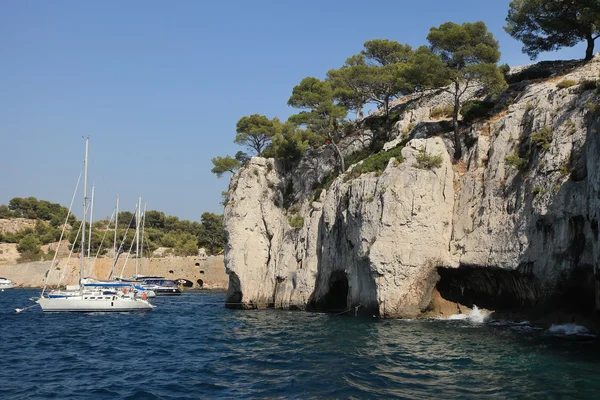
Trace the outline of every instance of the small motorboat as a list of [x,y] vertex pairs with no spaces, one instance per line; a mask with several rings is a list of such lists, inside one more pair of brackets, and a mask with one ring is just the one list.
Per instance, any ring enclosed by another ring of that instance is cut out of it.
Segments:
[[15,288],[13,282],[9,279],[0,277],[0,290]]

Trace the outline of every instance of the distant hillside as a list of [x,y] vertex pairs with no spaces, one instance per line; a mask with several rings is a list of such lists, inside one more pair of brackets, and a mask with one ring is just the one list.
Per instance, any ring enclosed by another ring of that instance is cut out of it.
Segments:
[[[34,261],[50,259],[54,256],[53,246],[44,246],[56,242],[60,239],[63,224],[67,217],[68,208],[55,203],[30,197],[28,198],[13,198],[8,205],[0,205],[0,243],[12,244],[16,245],[16,250],[20,255],[19,262]],[[184,256],[197,255],[200,248],[205,248],[208,254],[219,254],[224,248],[224,235],[222,227],[222,215],[206,212],[201,215],[201,222],[182,220],[174,216],[168,216],[159,211],[152,210],[146,212],[142,219],[144,235],[143,239],[145,255],[149,255],[160,247],[170,248],[173,255]],[[113,220],[104,219],[92,222],[91,253],[103,255],[113,247],[115,224]],[[123,253],[131,249],[135,238],[135,228],[137,224],[135,214],[129,211],[121,211],[118,216],[117,245]],[[70,214],[63,239],[67,239],[69,243],[76,243],[73,250],[79,252],[79,235],[81,222]]]

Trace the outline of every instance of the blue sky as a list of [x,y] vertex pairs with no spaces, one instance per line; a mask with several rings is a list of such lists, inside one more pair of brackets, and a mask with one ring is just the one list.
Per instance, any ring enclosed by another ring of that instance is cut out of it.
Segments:
[[[483,20],[500,42],[503,64],[520,65],[532,62],[521,51],[521,45],[502,31],[510,0],[433,0],[417,2],[380,0],[376,2],[350,1],[163,1],[28,1],[6,0],[0,6],[0,144],[0,204],[7,204],[11,198],[32,196],[65,205],[69,203],[83,160],[84,136],[90,136],[90,182],[96,185],[95,216],[110,216],[117,193],[121,198],[121,207],[132,211],[140,194],[149,207],[183,219],[198,220],[204,211],[222,213],[221,192],[227,189],[229,177],[218,179],[211,173],[211,158],[243,149],[232,143],[238,118],[255,113],[285,119],[295,111],[286,105],[293,87],[308,75],[323,78],[328,69],[340,67],[346,58],[360,51],[365,40],[385,38],[417,46],[424,44],[430,27],[449,21],[460,23]],[[540,56],[539,60],[582,58],[585,50],[582,46]]]

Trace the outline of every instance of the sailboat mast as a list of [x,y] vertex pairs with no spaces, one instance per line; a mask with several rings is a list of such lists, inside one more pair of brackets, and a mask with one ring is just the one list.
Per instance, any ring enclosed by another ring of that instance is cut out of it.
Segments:
[[138,203],[136,219],[136,278],[137,278],[139,271],[139,236],[140,236],[139,231],[140,224],[141,204],[141,197],[138,198]]
[[144,236],[145,221],[146,207],[147,203],[144,203],[144,207],[142,219],[141,239],[140,252],[140,258],[141,256],[140,265],[140,271],[141,269],[141,260],[143,260],[143,254],[144,240],[145,234]]
[[92,231],[93,219],[94,199],[95,187],[93,184],[92,186],[91,200],[90,211],[89,230],[88,243],[87,251],[88,265],[88,273],[90,277],[91,275],[91,245]]
[[84,255],[85,247],[85,230],[86,216],[87,194],[87,185],[88,163],[88,154],[89,138],[86,138],[86,142],[84,164],[84,182],[83,189],[84,187],[83,205],[82,228],[81,230],[82,234],[81,244],[80,269],[80,277],[79,281],[81,294],[83,294],[83,283],[82,285],[84,267],[85,259]]
[[117,196],[116,202],[115,223],[114,242],[113,246],[114,252],[114,259],[111,270],[109,278],[110,279],[113,277],[116,264],[116,260],[118,259],[117,239],[118,229],[118,225],[119,203],[119,196]]

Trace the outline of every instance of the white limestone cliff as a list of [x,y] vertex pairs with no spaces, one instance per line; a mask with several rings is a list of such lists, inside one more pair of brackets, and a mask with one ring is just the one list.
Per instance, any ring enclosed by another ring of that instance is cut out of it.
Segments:
[[[272,160],[254,158],[232,178],[224,218],[227,240],[225,263],[230,279],[227,303],[244,308],[272,306],[285,309],[348,310],[388,317],[418,316],[428,310],[435,289],[448,301],[502,308],[547,304],[572,292],[589,293],[597,284],[593,274],[600,260],[598,230],[600,207],[600,120],[597,113],[598,93],[587,80],[597,80],[600,67],[597,59],[585,65],[563,63],[556,68],[561,74],[568,65],[569,73],[539,81],[519,80],[500,100],[491,117],[465,128],[466,141],[475,142],[458,164],[451,163],[452,145],[444,121],[429,120],[429,111],[445,100],[437,94],[406,100],[397,105],[403,113],[396,127],[397,139],[385,145],[390,150],[407,136],[411,139],[402,150],[403,162],[391,158],[383,174],[368,173],[354,178],[350,169],[319,193],[313,189],[334,169],[328,147],[308,151],[296,170],[285,175]],[[421,149],[442,156],[441,166],[430,170],[414,167],[416,157]],[[348,155],[364,146],[366,142],[345,137],[342,147]],[[561,90],[556,84],[566,78],[579,84]],[[506,161],[520,156],[524,164],[520,171]],[[549,129],[552,135],[542,144],[537,136]]]

